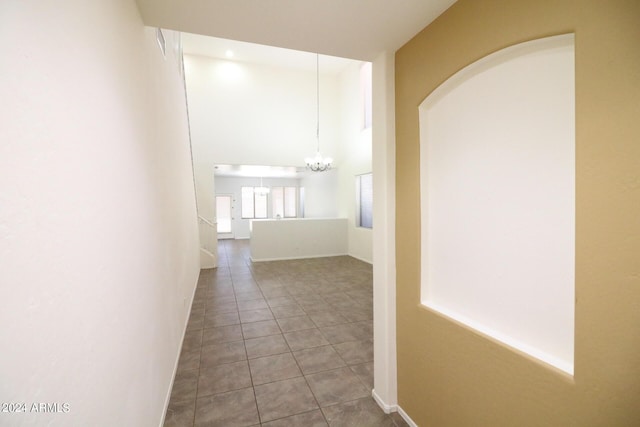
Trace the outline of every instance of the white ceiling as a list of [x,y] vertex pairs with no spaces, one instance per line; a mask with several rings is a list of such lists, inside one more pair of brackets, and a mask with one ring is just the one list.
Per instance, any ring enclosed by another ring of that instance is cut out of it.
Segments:
[[370,61],[383,51],[394,52],[430,23],[456,0],[209,0],[137,0],[143,20],[146,25],[223,38],[347,58]]
[[[181,31],[184,53],[224,58],[228,49],[234,52],[233,60],[310,70],[315,68],[315,52],[320,53],[320,68],[322,73],[337,73],[351,61],[343,58],[372,61],[383,51],[394,52],[451,6],[456,0],[136,0],[145,25]],[[217,165],[215,175],[223,176],[301,177],[305,172],[295,168],[239,165]]]
[[[294,50],[232,40],[185,33],[182,33],[183,52],[187,54],[205,56],[243,62],[310,71],[316,71],[316,54]],[[321,55],[319,59],[320,72],[324,74],[336,74],[355,61],[348,59],[325,55]],[[228,51],[234,52],[231,58],[226,55]]]
[[224,177],[245,177],[268,178],[301,178],[306,173],[306,169],[298,167],[274,166],[246,165],[234,165],[216,164],[214,167],[214,175]]

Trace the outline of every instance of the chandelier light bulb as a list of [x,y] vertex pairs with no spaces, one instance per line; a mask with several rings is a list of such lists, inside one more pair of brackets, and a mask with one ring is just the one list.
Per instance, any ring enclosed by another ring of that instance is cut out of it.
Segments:
[[333,159],[329,157],[323,157],[318,150],[314,158],[306,158],[305,161],[307,168],[315,172],[320,172],[325,171],[331,168],[331,166]]
[[265,195],[270,193],[270,188],[268,187],[263,186],[262,176],[260,179],[260,186],[254,188],[254,193],[258,194],[259,195]]

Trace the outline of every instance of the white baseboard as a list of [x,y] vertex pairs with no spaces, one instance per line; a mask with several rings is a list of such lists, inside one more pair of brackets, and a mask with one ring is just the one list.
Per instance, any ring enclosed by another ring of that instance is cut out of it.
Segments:
[[168,391],[165,398],[164,409],[161,420],[160,426],[164,425],[166,415],[176,375],[178,368],[179,363],[180,355],[182,351],[182,347],[186,333],[187,328],[190,317],[195,295],[198,285],[200,275],[199,271],[191,297],[189,302],[188,300],[188,309],[186,315],[186,321],[183,329],[179,347],[176,360],[175,361],[172,375]]
[[262,262],[275,261],[294,260],[303,259],[322,258],[342,256],[348,256],[348,254],[325,254],[308,256],[286,257],[266,258],[256,259],[250,256],[251,262]]
[[200,269],[208,269],[217,267],[216,257],[215,254],[214,254],[207,250],[201,247],[200,250]]
[[409,416],[399,405],[397,408],[397,411],[400,415],[410,427],[418,427],[417,425]]
[[349,256],[363,262],[368,264],[373,265],[373,262],[369,260],[367,260],[363,258],[356,256],[352,254],[348,254],[348,256]]
[[380,407],[387,415],[391,413],[396,412],[405,420],[410,427],[418,427],[417,425],[399,405],[390,405],[384,402],[382,398],[377,394],[375,390],[372,390],[372,397]]
[[386,414],[389,414],[397,411],[397,405],[389,405],[383,401],[381,397],[377,394],[375,390],[372,390],[372,396],[373,398],[376,402]]
[[251,262],[262,262],[275,261],[292,260],[303,259],[320,258],[331,257],[344,256],[348,256],[368,264],[372,265],[372,262],[363,258],[351,254],[345,253],[339,254],[327,254],[315,255],[292,257],[285,257],[267,258],[255,259],[251,257]]

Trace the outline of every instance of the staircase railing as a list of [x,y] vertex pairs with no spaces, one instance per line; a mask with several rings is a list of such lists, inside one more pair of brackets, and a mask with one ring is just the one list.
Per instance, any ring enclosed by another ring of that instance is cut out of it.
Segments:
[[199,215],[198,216],[199,231],[201,238],[201,247],[212,254],[215,254],[215,248],[216,247],[212,246],[217,244],[215,236],[217,225],[209,220]]

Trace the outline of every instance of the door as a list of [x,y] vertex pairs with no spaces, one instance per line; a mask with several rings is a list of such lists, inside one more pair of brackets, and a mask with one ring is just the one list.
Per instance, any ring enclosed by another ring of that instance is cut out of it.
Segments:
[[217,226],[218,239],[225,239],[234,238],[232,227],[233,214],[232,216],[233,208],[232,204],[233,200],[233,195],[220,194],[222,195],[216,195],[216,204]]

